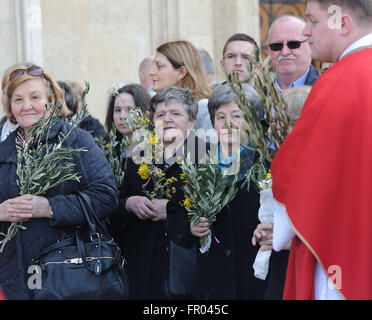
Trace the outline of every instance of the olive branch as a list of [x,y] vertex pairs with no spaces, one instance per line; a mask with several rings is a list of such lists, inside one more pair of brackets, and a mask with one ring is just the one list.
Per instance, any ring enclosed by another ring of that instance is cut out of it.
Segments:
[[[59,118],[58,113],[61,107],[59,102],[49,104],[46,108],[45,115],[50,114],[41,118],[30,128],[26,137],[24,149],[19,151],[17,155],[17,167],[16,172],[18,177],[17,182],[20,189],[20,196],[28,194],[35,195],[44,195],[48,190],[68,181],[80,181],[80,173],[74,172],[75,165],[72,161],[74,156],[78,156],[82,152],[87,151],[86,148],[76,148],[64,147],[63,145],[69,135],[78,127],[80,123],[87,115],[87,107],[85,103],[85,99],[86,95],[89,91],[89,83],[86,82],[86,88],[82,96],[83,102],[82,110],[75,119],[71,121],[69,129],[65,134],[60,132],[57,137],[57,143],[53,144],[49,144],[49,138],[53,136],[53,127]],[[26,227],[20,222],[12,222],[9,227],[6,234],[0,234],[5,237],[0,242],[0,253],[3,252],[6,243],[12,239],[20,229],[25,231]]]
[[279,148],[288,134],[289,124],[290,119],[287,105],[278,89],[275,85],[275,75],[271,72],[268,60],[263,63],[258,50],[256,50],[255,56],[250,56],[247,65],[248,70],[251,74],[255,74],[255,88],[259,95],[264,110],[265,116],[263,119],[259,119],[254,110],[250,107],[250,103],[244,93],[237,72],[228,76],[228,82],[235,95],[234,100],[243,112],[246,123],[244,128],[251,146],[244,146],[247,148],[251,148],[259,153],[259,158],[252,166],[246,175],[246,182],[249,190],[250,181],[259,186],[259,182],[265,179],[268,173],[267,164],[272,162]]
[[[188,205],[184,204],[191,222],[196,226],[202,217],[207,218],[210,223],[215,222],[217,214],[235,197],[238,190],[236,186],[237,174],[232,180],[232,176],[226,175],[220,171],[216,163],[208,152],[199,164],[193,164],[187,157],[181,165],[182,171],[182,179],[185,183],[183,188]],[[200,247],[203,248],[206,244],[208,240],[208,236],[200,238]]]
[[114,124],[113,124],[111,129],[106,139],[99,137],[95,138],[97,144],[103,152],[108,160],[109,163],[113,171],[116,181],[118,188],[124,182],[125,172],[124,164],[125,160],[125,150],[129,147],[130,143],[129,138],[123,135],[122,139],[119,142],[117,139],[117,130]]

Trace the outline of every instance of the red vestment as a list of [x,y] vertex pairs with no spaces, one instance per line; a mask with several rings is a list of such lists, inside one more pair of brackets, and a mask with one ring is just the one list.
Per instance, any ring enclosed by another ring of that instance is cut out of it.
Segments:
[[345,299],[372,299],[372,249],[371,245],[372,225],[372,49],[363,49],[345,57],[330,68],[316,81],[304,106],[302,113],[293,130],[280,148],[271,166],[273,181],[273,197],[286,206],[288,217],[297,235],[292,244],[289,261],[284,295],[284,299],[314,299],[314,270],[316,259],[326,273],[333,278],[334,266],[341,271],[340,292]]

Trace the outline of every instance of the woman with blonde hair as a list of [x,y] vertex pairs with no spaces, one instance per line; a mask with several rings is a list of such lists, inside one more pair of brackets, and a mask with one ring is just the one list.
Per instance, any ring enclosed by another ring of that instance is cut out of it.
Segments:
[[[34,298],[34,292],[28,284],[28,269],[40,255],[41,251],[51,245],[73,236],[77,227],[87,222],[78,198],[78,192],[83,191],[90,198],[98,216],[102,219],[110,214],[116,209],[118,202],[118,193],[114,176],[110,167],[105,157],[89,133],[77,128],[69,133],[71,126],[65,120],[69,112],[64,100],[64,96],[56,81],[41,68],[34,66],[16,66],[10,74],[7,89],[6,110],[8,115],[8,119],[19,126],[6,140],[0,143],[0,179],[1,183],[0,194],[0,240],[2,252],[0,256],[0,286],[8,300],[19,299],[25,300]],[[60,136],[66,136],[62,146],[76,150],[84,148],[85,152],[80,153],[69,160],[63,159],[59,162],[69,161],[73,166],[73,172],[80,176],[79,180],[69,180],[56,185],[58,177],[51,180],[51,187],[41,195],[26,194],[21,196],[18,173],[20,156],[28,149],[33,151],[39,144],[51,146],[51,151],[54,146],[60,144]],[[49,112],[59,104],[58,116],[51,124],[51,130],[47,134],[41,135],[33,144],[28,144],[27,136],[32,126],[41,119],[47,117]],[[5,237],[12,223],[22,223],[27,228],[19,231],[11,237]]]
[[[13,65],[5,71],[2,81],[2,92],[1,101],[3,108],[4,112],[7,113],[6,108],[7,97],[6,96],[7,87],[9,83],[9,79],[10,75],[13,71],[24,67],[29,67],[27,68],[34,66],[33,64],[29,63],[25,63],[24,65],[20,64],[17,64]],[[18,128],[18,125],[14,123],[9,120],[7,115],[5,115],[0,121],[0,141],[4,141],[7,138],[9,134]]]
[[201,128],[207,130],[213,128],[210,119],[208,109],[208,100],[211,94],[211,89],[208,84],[203,68],[198,51],[194,45],[188,41],[180,40],[181,41],[168,42],[163,44],[156,49],[156,53],[151,67],[149,73],[153,80],[153,91],[159,92],[172,86],[174,86],[190,90],[198,103],[198,113],[195,125],[196,130]]

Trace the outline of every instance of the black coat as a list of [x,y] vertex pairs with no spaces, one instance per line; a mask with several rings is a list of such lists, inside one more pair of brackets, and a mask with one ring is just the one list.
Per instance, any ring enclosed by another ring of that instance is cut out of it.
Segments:
[[209,250],[206,254],[198,253],[198,264],[195,288],[196,299],[209,299],[213,300],[238,299],[263,299],[267,283],[254,277],[253,265],[258,248],[251,245],[252,234],[258,223],[259,195],[257,191],[247,192],[246,187],[244,187],[238,191],[236,196],[221,212],[217,214],[217,220],[212,226],[213,233],[211,246]]
[[123,255],[126,259],[128,264],[129,288],[129,295],[131,300],[145,299],[165,299],[169,298],[165,285],[165,281],[168,273],[168,261],[169,239],[176,239],[185,246],[191,246],[194,240],[190,237],[187,212],[180,204],[184,199],[184,193],[182,189],[183,184],[180,175],[182,171],[179,164],[175,163],[167,168],[163,167],[162,168],[166,178],[176,177],[178,181],[172,184],[178,191],[172,197],[167,205],[167,221],[154,222],[150,220],[142,220],[138,218],[132,213],[127,211],[125,207],[127,198],[134,195],[145,196],[142,187],[145,181],[137,174],[139,166],[130,159],[128,159],[125,180],[120,189],[120,207],[116,213],[111,218],[112,224],[121,224],[122,228],[119,241]]
[[98,120],[94,118],[90,115],[87,116],[87,117],[83,119],[79,125],[80,128],[83,129],[88,132],[94,137],[100,137],[104,138],[106,136],[106,132],[102,124]]
[[[79,157],[74,157],[76,171],[81,173],[80,182],[75,181],[67,182],[49,190],[45,196],[49,201],[56,219],[32,219],[24,223],[26,230],[19,231],[12,240],[8,242],[0,256],[0,285],[8,299],[32,299],[32,292],[27,287],[27,280],[30,276],[27,271],[33,260],[38,258],[41,249],[50,245],[55,242],[64,238],[71,234],[73,226],[84,224],[84,216],[74,192],[78,190],[84,191],[91,199],[98,216],[102,218],[110,214],[116,209],[118,202],[118,193],[115,180],[111,169],[104,155],[92,138],[85,130],[75,129],[67,139],[63,145],[76,148],[84,147],[89,151],[81,153]],[[5,141],[0,144],[0,203],[19,196],[19,188],[16,181],[17,154],[15,144],[16,130]],[[67,133],[68,125],[61,120],[53,127],[53,132],[60,132]],[[0,232],[6,233],[10,223],[6,222],[0,222]],[[56,135],[52,134],[49,138],[49,143],[56,142]]]
[[[252,184],[249,193],[246,186],[241,187],[243,181],[239,181],[238,186],[239,190],[233,200],[217,214],[216,219],[211,228],[212,232],[212,241],[211,246],[208,252],[204,254],[198,253],[197,271],[195,285],[195,298],[203,300],[242,300],[251,299],[258,300],[263,299],[267,284],[267,281],[260,280],[254,277],[253,265],[258,249],[251,244],[252,235],[259,221],[258,217],[259,201],[259,193]],[[242,178],[254,160],[254,153],[250,152],[251,156],[248,156],[248,151],[244,149],[245,157],[251,161],[241,165],[239,176],[241,180]]]

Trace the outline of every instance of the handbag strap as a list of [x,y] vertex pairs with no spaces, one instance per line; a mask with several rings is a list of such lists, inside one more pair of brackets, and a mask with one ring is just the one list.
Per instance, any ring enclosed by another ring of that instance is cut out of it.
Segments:
[[110,234],[107,229],[98,217],[96,216],[95,211],[93,208],[92,202],[89,196],[85,193],[81,191],[77,191],[78,199],[83,211],[86,220],[90,231],[90,236],[92,237],[97,236],[102,237],[106,236],[107,237],[112,238]]
[[[78,191],[77,193],[79,202],[81,206],[89,227],[90,236],[90,240],[96,243],[97,249],[97,261],[95,262],[94,271],[96,275],[100,275],[102,271],[102,263],[101,259],[102,251],[102,242],[106,237],[112,238],[104,225],[96,215],[92,205],[91,199],[84,192]],[[87,261],[85,247],[83,242],[79,234],[78,230],[76,230],[76,242],[78,250],[83,259],[83,261],[87,269],[89,269]]]

